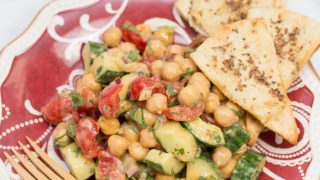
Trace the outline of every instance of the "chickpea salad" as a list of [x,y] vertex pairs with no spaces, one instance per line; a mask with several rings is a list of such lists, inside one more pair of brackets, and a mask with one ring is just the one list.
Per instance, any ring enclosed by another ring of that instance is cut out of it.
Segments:
[[56,146],[60,151],[73,176],[78,179],[86,179],[91,178],[107,180],[149,180],[153,179],[160,180],[182,179],[187,180],[211,180],[230,179],[234,180],[257,179],[264,165],[266,156],[251,149],[264,127],[249,114],[240,107],[226,98],[208,79],[197,67],[189,55],[204,41],[204,37],[196,37],[190,45],[182,45],[174,44],[174,38],[175,28],[168,26],[162,26],[155,31],[147,24],[134,25],[127,21],[120,27],[114,27],[107,30],[102,36],[102,42],[87,42],[82,51],[82,56],[85,74],[77,80],[75,90],[71,92],[65,92],[50,100],[41,110],[45,121],[56,126],[52,136]]

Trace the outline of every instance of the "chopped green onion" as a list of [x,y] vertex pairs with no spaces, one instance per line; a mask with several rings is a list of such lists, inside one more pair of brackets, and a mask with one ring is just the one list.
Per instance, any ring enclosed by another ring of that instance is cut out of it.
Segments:
[[73,107],[76,109],[77,109],[83,106],[83,104],[84,98],[79,94],[81,93],[75,92],[71,92],[69,95],[69,97],[71,97],[73,103]]

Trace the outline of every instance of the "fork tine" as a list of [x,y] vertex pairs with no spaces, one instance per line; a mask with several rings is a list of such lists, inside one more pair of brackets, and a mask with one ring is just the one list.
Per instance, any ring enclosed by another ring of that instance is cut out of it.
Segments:
[[58,176],[51,170],[41,161],[38,159],[33,155],[32,155],[31,151],[29,151],[27,147],[22,144],[22,143],[18,141],[18,143],[22,149],[29,158],[33,163],[34,164],[50,179],[59,180],[60,180],[62,179]]
[[23,165],[35,178],[43,180],[48,180],[48,178],[42,174],[39,170],[38,171],[32,163],[31,163],[19,153],[13,149],[12,150],[12,151],[20,161]]
[[4,154],[6,158],[14,168],[17,172],[23,179],[30,180],[34,180],[36,179],[32,177],[34,176],[32,176],[20,165],[13,160],[11,156],[9,156],[5,151]]
[[52,160],[37,144],[28,137],[26,137],[26,138],[29,143],[37,153],[44,162],[48,165],[57,173],[64,179],[71,180],[75,180],[75,178],[73,176],[68,173]]

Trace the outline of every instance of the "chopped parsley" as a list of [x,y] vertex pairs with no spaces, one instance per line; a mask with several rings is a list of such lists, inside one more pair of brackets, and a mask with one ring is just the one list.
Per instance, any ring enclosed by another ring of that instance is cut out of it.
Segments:
[[69,97],[71,97],[73,104],[73,108],[77,109],[83,106],[83,102],[84,100],[83,96],[79,95],[81,94],[77,92],[71,92],[69,95]]
[[130,61],[130,62],[134,62],[138,60],[140,56],[138,52],[136,51],[131,51],[127,54],[129,55],[127,56]]
[[178,148],[180,149],[175,148],[174,151],[177,155],[184,155],[185,154],[185,150],[182,148]]
[[185,77],[190,76],[194,74],[194,71],[189,68],[187,68],[187,70],[180,76]]
[[240,119],[244,118],[244,114],[245,115],[242,111],[234,109],[232,109],[235,115],[238,116],[239,120]]
[[125,22],[122,26],[123,29],[126,29],[136,33],[140,33],[139,32],[135,27],[136,26],[134,26],[128,22]]
[[70,124],[67,129],[67,135],[72,138],[75,138],[76,134],[76,124]]
[[108,48],[102,43],[98,43],[90,41],[88,43],[90,50],[90,58],[89,65],[92,65],[94,61],[94,58],[98,56],[104,52],[107,51]]
[[172,87],[174,86],[171,86],[168,82],[166,85],[166,91],[169,96],[174,96],[178,95],[178,92]]
[[76,147],[73,149],[72,150],[75,154],[76,158],[77,157],[81,154],[81,149],[78,147]]

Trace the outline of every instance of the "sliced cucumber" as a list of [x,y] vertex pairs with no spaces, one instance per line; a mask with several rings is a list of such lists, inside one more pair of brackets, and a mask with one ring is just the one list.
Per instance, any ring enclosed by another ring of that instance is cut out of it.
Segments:
[[74,139],[70,138],[67,134],[68,124],[67,122],[63,122],[59,123],[53,132],[52,135],[56,147],[62,147],[66,146],[74,141],[72,140]]
[[114,80],[116,77],[120,77],[124,75],[126,73],[121,71],[116,62],[116,57],[111,56],[109,53],[105,52],[102,53],[102,54],[95,59],[93,64],[91,68],[96,77],[96,81],[102,84],[107,84]]
[[182,123],[184,127],[190,131],[200,142],[208,146],[216,146],[225,144],[224,138],[223,134],[221,130],[218,126],[204,122],[201,118],[197,118],[196,120]]
[[145,122],[143,114],[143,108],[137,106],[133,106],[129,112],[128,113],[127,119],[129,119],[137,123],[137,125],[141,127],[142,128],[147,128],[147,124]]
[[184,168],[185,164],[177,159],[170,153],[163,152],[155,149],[151,149],[153,150],[150,150],[144,159],[144,163],[145,161],[149,166],[158,171],[165,174],[170,175],[174,175],[178,173]]
[[88,159],[83,156],[80,148],[76,143],[72,143],[68,145],[60,148],[60,151],[62,155],[70,170],[72,175],[76,177],[77,179],[82,180],[87,179],[93,175],[95,174],[95,163],[92,159]]
[[90,66],[93,65],[94,59],[104,52],[107,51],[107,47],[102,43],[93,42],[89,41],[84,47],[82,52],[82,56],[85,72],[88,72]]
[[261,172],[263,168],[265,163],[266,157],[265,155],[252,150],[248,150],[239,160],[237,164],[235,170],[234,168],[233,173],[231,177],[231,180],[256,180]]
[[137,73],[129,73],[131,74],[127,74],[122,77],[121,78],[121,82],[123,85],[123,86],[120,92],[119,91],[119,96],[121,100],[127,99],[126,98],[126,97],[130,88],[131,83],[134,79],[139,77],[139,74]]
[[197,154],[198,150],[198,146],[195,139],[192,134],[181,126],[178,122],[170,121],[162,125],[160,125],[155,128],[155,135],[159,141],[161,145],[166,151],[171,153],[178,159],[184,162],[188,162],[193,160]]
[[194,161],[190,162],[187,163],[187,169],[186,180],[220,180],[222,179],[217,169],[213,163],[204,157],[198,157],[200,158],[196,158]]
[[250,138],[250,136],[246,130],[240,127],[241,126],[237,123],[236,123],[231,126],[223,130],[224,140],[225,138],[225,144],[224,146],[228,148],[231,152],[235,152],[240,149],[242,145],[247,143],[247,142]]

